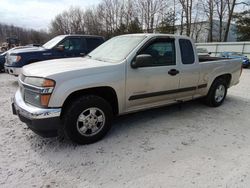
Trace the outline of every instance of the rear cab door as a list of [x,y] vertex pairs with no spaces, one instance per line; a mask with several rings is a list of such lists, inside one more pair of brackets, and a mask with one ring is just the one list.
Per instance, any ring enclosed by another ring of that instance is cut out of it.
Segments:
[[196,49],[194,47],[194,43],[188,38],[179,38],[178,41],[178,48],[180,56],[178,60],[180,65],[179,68],[180,74],[180,78],[179,91],[177,94],[177,100],[188,100],[192,99],[195,94],[195,93],[198,88],[207,87],[204,85],[197,86],[200,78],[200,68],[199,61],[198,57],[196,53]]

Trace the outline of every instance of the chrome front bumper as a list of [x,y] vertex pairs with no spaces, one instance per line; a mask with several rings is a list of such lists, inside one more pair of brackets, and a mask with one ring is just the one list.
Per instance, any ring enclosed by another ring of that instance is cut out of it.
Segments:
[[46,108],[46,109],[35,107],[25,103],[23,99],[19,88],[17,92],[16,92],[15,96],[12,100],[12,110],[14,115],[18,115],[20,120],[25,123],[26,123],[28,127],[36,133],[44,137],[49,137],[58,135],[57,134],[57,130],[58,130],[61,123],[60,114],[61,116],[61,108]]
[[46,109],[35,107],[25,103],[22,97],[20,90],[18,89],[13,100],[14,106],[15,106],[15,110],[18,111],[19,114],[24,116],[25,117],[29,119],[44,119],[49,118],[60,117],[61,112],[61,108],[48,108]]

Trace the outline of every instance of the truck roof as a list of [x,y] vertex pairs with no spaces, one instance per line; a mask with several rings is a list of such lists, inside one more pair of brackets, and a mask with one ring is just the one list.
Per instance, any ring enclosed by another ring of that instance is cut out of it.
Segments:
[[93,35],[88,35],[74,34],[69,34],[65,35],[59,35],[57,36],[62,36],[66,37],[70,36],[77,37],[92,37],[101,38],[105,38],[103,36]]
[[189,37],[181,35],[171,34],[156,33],[136,33],[134,34],[126,34],[123,36],[131,36],[131,35],[135,36],[139,36],[152,37],[158,37],[162,36],[169,37],[176,37],[190,39]]

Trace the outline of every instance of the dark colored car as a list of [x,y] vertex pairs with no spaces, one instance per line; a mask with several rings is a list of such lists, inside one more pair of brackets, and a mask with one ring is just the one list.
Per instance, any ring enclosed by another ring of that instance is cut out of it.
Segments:
[[223,52],[219,55],[222,57],[235,59],[238,58],[242,59],[242,65],[244,68],[248,68],[250,66],[250,62],[248,57],[242,54],[235,52]]
[[5,70],[4,66],[6,59],[6,57],[7,53],[11,53],[12,50],[22,49],[31,47],[33,46],[27,45],[25,46],[21,46],[15,47],[7,51],[0,53],[0,72],[4,72]]
[[17,76],[21,71],[23,66],[36,62],[41,61],[52,59],[65,58],[75,57],[79,57],[83,56],[87,54],[104,42],[104,38],[100,36],[84,35],[61,35],[52,39],[43,45],[38,47],[35,46],[23,49],[12,50],[11,52],[6,55],[5,71],[10,74]]

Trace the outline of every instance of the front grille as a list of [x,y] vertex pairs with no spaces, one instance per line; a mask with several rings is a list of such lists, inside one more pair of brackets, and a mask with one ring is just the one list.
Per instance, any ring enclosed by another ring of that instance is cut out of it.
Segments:
[[20,90],[22,98],[24,99],[24,87],[20,85],[19,88],[20,86]]

